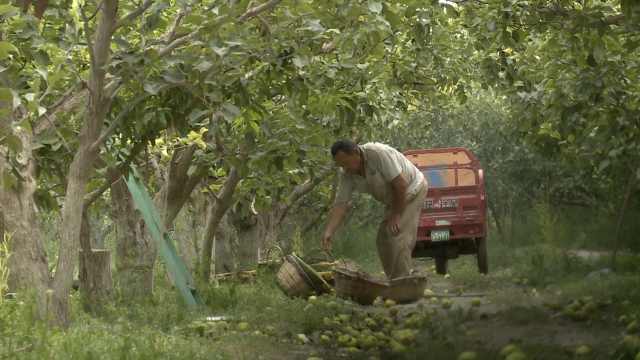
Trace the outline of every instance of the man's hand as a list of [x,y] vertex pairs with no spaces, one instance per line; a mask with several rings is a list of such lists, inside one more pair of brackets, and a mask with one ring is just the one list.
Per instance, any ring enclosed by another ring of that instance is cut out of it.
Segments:
[[330,235],[324,234],[321,241],[321,246],[323,250],[329,254],[331,253],[332,247],[332,240]]
[[386,222],[387,229],[392,235],[396,235],[399,234],[400,230],[399,223],[400,217],[398,214],[394,214],[392,213],[387,217]]

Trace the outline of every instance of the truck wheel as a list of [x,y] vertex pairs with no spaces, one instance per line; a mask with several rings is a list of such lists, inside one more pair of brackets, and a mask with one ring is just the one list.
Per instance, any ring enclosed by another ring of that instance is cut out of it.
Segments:
[[476,238],[477,256],[478,271],[483,274],[488,274],[488,269],[487,242],[485,238]]
[[442,256],[437,256],[439,257],[435,257],[436,271],[437,274],[439,274],[443,275],[447,273],[447,263],[448,259],[447,258]]

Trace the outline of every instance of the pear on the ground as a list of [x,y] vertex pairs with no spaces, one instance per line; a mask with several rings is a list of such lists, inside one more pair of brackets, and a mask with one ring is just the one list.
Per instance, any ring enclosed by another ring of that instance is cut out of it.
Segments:
[[396,302],[394,300],[390,299],[386,299],[384,302],[384,306],[387,307],[391,307],[396,305]]
[[522,352],[518,350],[509,354],[505,359],[506,360],[525,360],[527,359],[526,355]]
[[579,356],[586,356],[590,354],[591,354],[592,350],[588,345],[580,345],[575,351],[576,355]]
[[460,360],[475,360],[477,359],[477,355],[475,352],[469,351],[467,351],[460,354],[457,359]]
[[508,344],[502,348],[500,352],[500,356],[505,357],[514,352],[516,352],[521,351],[519,347],[517,345],[513,344]]

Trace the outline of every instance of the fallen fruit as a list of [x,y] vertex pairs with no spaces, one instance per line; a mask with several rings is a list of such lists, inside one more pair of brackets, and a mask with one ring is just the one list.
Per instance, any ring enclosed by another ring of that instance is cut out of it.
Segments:
[[582,345],[578,347],[575,352],[577,356],[585,356],[591,354],[592,350],[588,345]]
[[310,342],[309,338],[304,334],[301,333],[296,335],[297,339],[303,344],[306,344]]
[[396,305],[396,302],[394,300],[390,299],[386,299],[384,302],[384,306],[387,307],[391,307]]
[[237,329],[240,331],[245,331],[249,329],[249,324],[246,322],[240,322],[239,324],[238,322]]
[[410,344],[414,342],[416,338],[416,333],[414,330],[408,329],[403,329],[399,330],[396,330],[392,331],[391,335],[393,339],[403,344]]
[[443,299],[441,303],[441,306],[446,309],[447,309],[451,308],[452,304],[451,300],[447,299]]
[[338,344],[343,345],[343,346],[348,344],[351,338],[350,336],[345,334],[346,335],[340,335],[337,340],[338,342]]
[[346,350],[347,353],[356,353],[360,351],[357,347],[353,346],[349,346],[351,347],[347,347]]
[[477,359],[477,355],[475,352],[467,351],[469,352],[465,352],[461,353],[458,357],[458,360],[473,360]]
[[623,346],[627,352],[631,354],[635,353],[640,352],[640,337],[633,335],[628,335],[624,337],[622,342]]
[[506,360],[526,360],[526,355],[522,352],[518,350],[518,351],[510,353],[505,359]]
[[397,353],[401,353],[406,352],[407,348],[403,345],[397,341],[392,339],[393,340],[390,340],[389,344],[392,352]]
[[481,305],[481,299],[477,298],[473,298],[475,299],[472,299],[471,304],[472,306],[477,307]]
[[371,328],[375,328],[377,325],[376,321],[373,319],[368,317],[366,318],[365,318],[364,322],[366,326],[366,327]]
[[317,301],[317,296],[313,295],[311,296],[309,296],[308,301],[312,302]]
[[505,357],[512,353],[520,351],[519,347],[517,345],[513,344],[509,344],[507,345],[501,349],[500,354],[500,356]]

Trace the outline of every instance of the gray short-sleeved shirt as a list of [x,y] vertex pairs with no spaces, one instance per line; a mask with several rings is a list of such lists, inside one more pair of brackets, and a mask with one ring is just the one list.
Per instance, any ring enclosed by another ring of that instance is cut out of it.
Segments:
[[420,190],[420,186],[426,181],[421,171],[414,166],[404,155],[395,149],[387,145],[380,143],[367,143],[359,146],[361,153],[364,157],[365,177],[349,174],[340,169],[340,180],[334,205],[342,205],[350,202],[353,192],[365,192],[370,194],[379,201],[387,205],[391,205],[392,201],[392,190],[391,181],[399,175],[402,175],[408,185],[407,192],[407,198],[411,198]]

